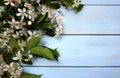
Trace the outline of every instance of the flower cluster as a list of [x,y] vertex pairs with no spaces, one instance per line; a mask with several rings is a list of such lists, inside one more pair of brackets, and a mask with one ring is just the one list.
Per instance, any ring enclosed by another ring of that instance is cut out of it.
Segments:
[[60,6],[63,6],[67,8],[71,8],[72,10],[77,11],[77,12],[81,10],[83,6],[80,2],[79,0],[0,0],[1,1],[0,6],[0,78],[6,77],[7,78],[19,78],[23,76],[22,74],[22,70],[20,66],[20,63],[28,64],[32,64],[32,59],[34,54],[35,55],[46,58],[50,60],[58,60],[59,55],[56,49],[51,49],[43,45],[44,46],[40,46],[39,43],[43,33],[50,36],[58,37],[63,33],[62,20],[61,18],[57,17],[53,11],[53,9],[57,10],[59,13],[58,8],[59,10]]
[[[1,55],[0,58],[0,78],[4,78],[6,77],[7,78],[7,76],[5,76],[3,77],[4,73],[5,74],[9,75],[10,77],[11,78],[19,78],[21,75],[22,70],[18,63],[12,62],[8,65],[9,64],[6,64],[3,60]],[[8,73],[6,73],[6,72],[7,72]]]

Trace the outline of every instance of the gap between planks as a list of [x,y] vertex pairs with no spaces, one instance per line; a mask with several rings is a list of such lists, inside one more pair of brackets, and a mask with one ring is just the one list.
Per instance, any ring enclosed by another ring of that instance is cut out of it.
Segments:
[[62,68],[120,68],[120,66],[20,66],[23,67],[43,67],[48,68],[50,67],[55,68],[59,68],[57,67]]
[[120,4],[84,4],[82,5],[89,6],[120,6]]
[[81,36],[120,36],[120,34],[60,34],[63,35],[70,35],[74,36],[78,35]]

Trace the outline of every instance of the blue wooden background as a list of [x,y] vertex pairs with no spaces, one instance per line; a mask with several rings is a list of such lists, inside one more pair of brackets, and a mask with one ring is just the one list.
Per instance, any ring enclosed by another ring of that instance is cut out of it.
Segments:
[[64,33],[61,38],[57,39],[48,37],[49,36],[44,36],[42,39],[42,44],[44,44],[52,48],[54,48],[58,47],[58,48],[60,55],[59,62],[54,61],[50,61],[43,58],[34,58],[33,60],[34,62],[32,66],[24,65],[23,64],[24,71],[37,74],[43,74],[42,78],[120,78],[120,0],[82,0],[82,4],[86,4],[81,12],[77,14],[71,11],[70,11],[63,9],[64,16],[62,16],[62,19],[64,23]]

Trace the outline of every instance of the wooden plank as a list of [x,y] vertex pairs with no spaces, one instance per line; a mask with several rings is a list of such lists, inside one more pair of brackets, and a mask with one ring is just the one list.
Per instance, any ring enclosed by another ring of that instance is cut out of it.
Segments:
[[81,0],[83,4],[120,4],[120,0]]
[[119,75],[120,71],[120,68],[53,68],[47,67],[49,68],[37,67],[24,67],[24,70],[31,73],[39,74],[43,74],[42,78],[120,78],[120,73]]
[[[76,14],[75,12],[66,10],[62,8],[62,10],[64,14],[64,16],[62,16],[62,18],[64,25],[64,34],[120,34],[120,6],[84,6],[83,10],[80,13]],[[109,1],[111,0],[107,0]]]
[[46,44],[46,46],[53,48],[59,47],[58,48],[58,50],[60,54],[59,61],[60,62],[55,61],[51,61],[41,58],[34,58],[33,62],[33,66],[120,66],[120,36],[84,36],[66,35],[68,36],[63,36],[59,39],[49,38],[51,37],[45,36],[43,37],[41,43],[39,44],[43,45]]

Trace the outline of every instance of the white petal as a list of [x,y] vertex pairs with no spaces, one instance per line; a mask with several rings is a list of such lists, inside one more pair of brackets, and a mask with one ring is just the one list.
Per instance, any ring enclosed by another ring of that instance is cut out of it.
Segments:
[[62,25],[58,25],[59,28],[62,29],[63,29]]
[[27,18],[31,19],[33,17],[30,16]]
[[27,9],[23,8],[23,12],[26,12],[26,10]]
[[8,3],[10,2],[7,2],[3,4],[7,5],[10,4]]
[[12,22],[15,23],[15,18],[12,18]]
[[16,16],[21,16],[21,13],[17,13]]
[[31,15],[31,11],[30,10],[27,11],[29,15],[30,13]]
[[22,15],[21,20],[24,20],[24,15]]
[[29,14],[25,13],[25,17],[28,17],[28,15]]
[[27,38],[27,42],[28,41],[33,37],[31,36]]
[[30,58],[34,57],[30,54],[29,57]]
[[28,34],[31,35],[32,35],[32,32],[28,30]]
[[4,68],[3,71],[8,71],[8,69],[6,68]]
[[10,3],[12,7],[13,5],[14,7],[14,3]]
[[18,10],[19,12],[23,12],[22,11],[19,7]]
[[9,24],[12,24],[12,22],[8,21]]
[[20,51],[18,51],[18,55],[21,55]]
[[10,67],[13,67],[14,63],[12,63],[14,62],[10,63]]
[[38,32],[34,31],[33,34],[34,35]]
[[20,46],[20,41],[18,39],[18,43]]
[[25,48],[21,47],[21,50],[24,51],[24,49]]
[[18,60],[18,57],[13,57],[13,60]]

